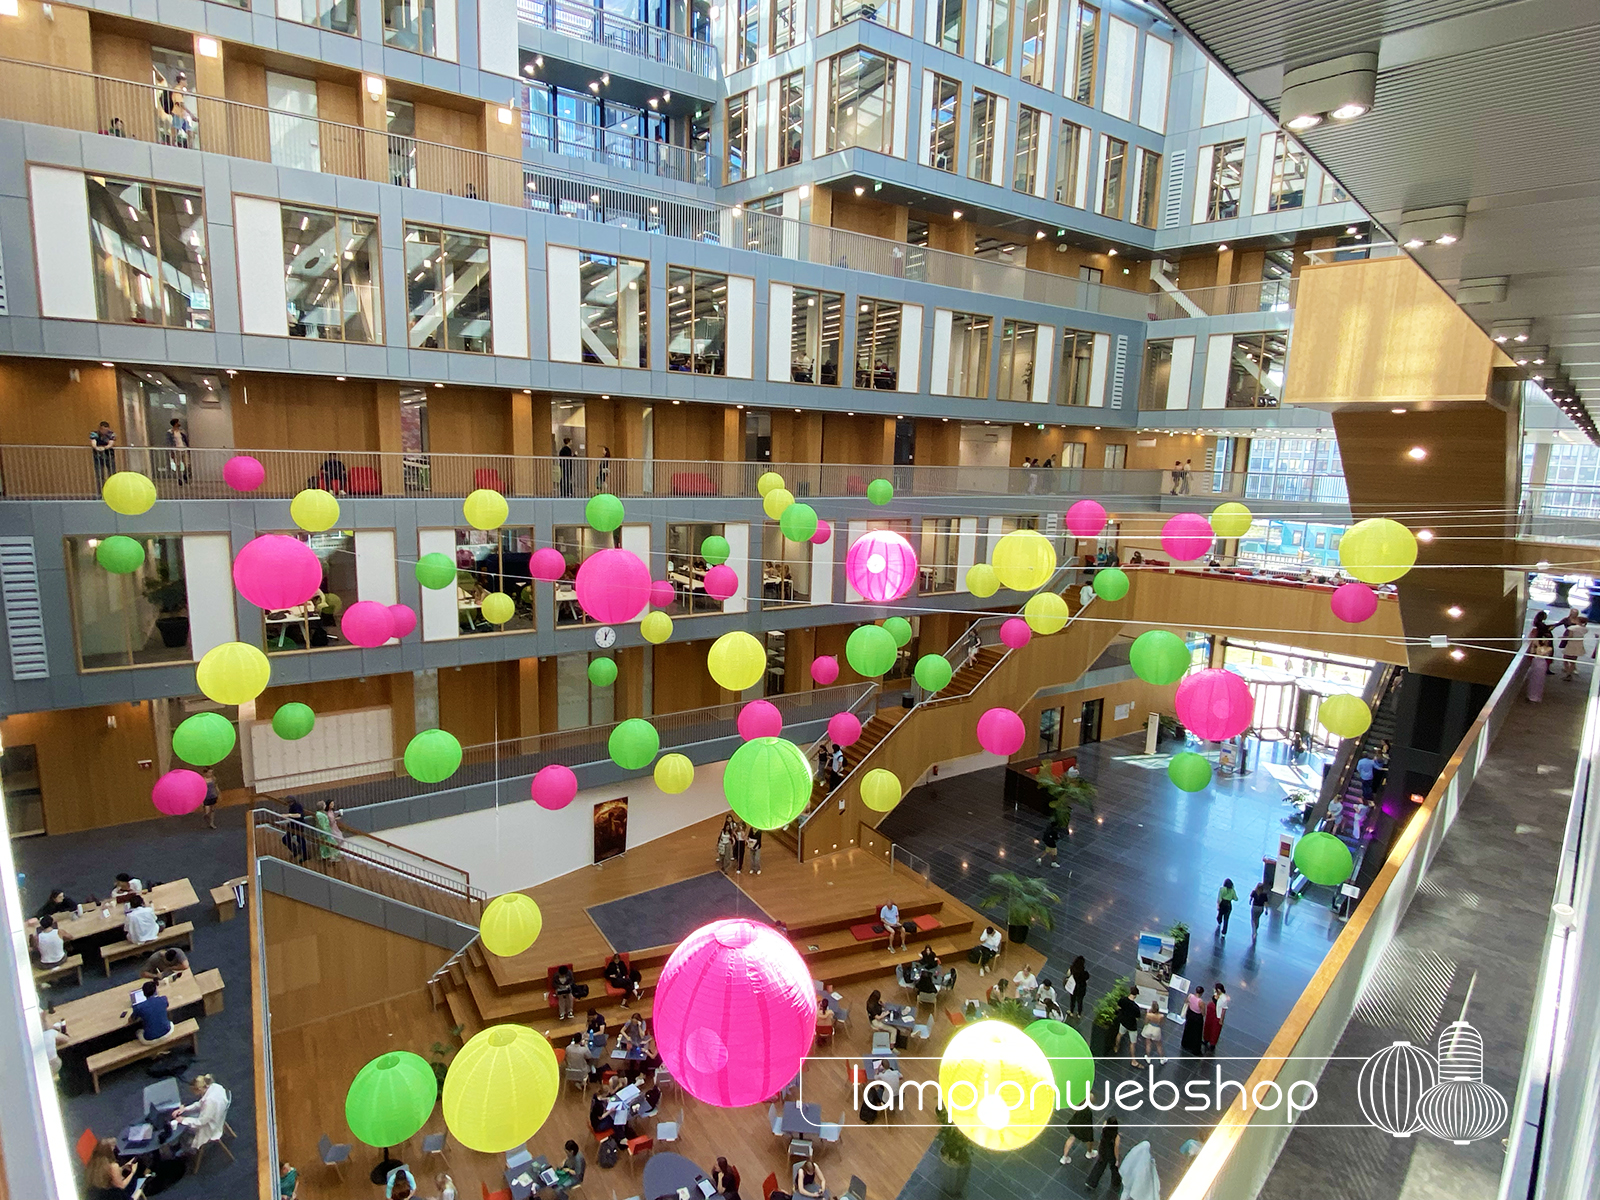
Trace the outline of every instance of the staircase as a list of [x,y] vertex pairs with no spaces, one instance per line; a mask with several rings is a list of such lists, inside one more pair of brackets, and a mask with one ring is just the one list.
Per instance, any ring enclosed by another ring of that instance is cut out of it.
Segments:
[[1381,665],[1375,668],[1364,697],[1372,710],[1372,721],[1367,731],[1354,743],[1346,739],[1330,773],[1331,782],[1325,786],[1306,823],[1307,830],[1317,828],[1325,815],[1330,802],[1337,795],[1347,805],[1363,802],[1363,791],[1354,765],[1361,757],[1375,753],[1394,736],[1400,686],[1405,676],[1405,669],[1394,666]]

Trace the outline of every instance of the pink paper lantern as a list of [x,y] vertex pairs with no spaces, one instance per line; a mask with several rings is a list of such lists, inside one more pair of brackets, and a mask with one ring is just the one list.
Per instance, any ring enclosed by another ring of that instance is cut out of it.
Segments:
[[847,578],[856,592],[871,602],[884,603],[899,599],[911,591],[918,577],[917,557],[909,542],[903,536],[888,530],[872,530],[859,539],[848,551],[846,563]]
[[777,737],[781,735],[783,724],[782,712],[771,702],[764,700],[754,700],[744,705],[739,712],[736,722],[741,739],[747,741],[765,737]]
[[1337,587],[1330,598],[1330,606],[1335,617],[1347,623],[1361,623],[1373,616],[1377,610],[1378,598],[1376,591],[1365,583],[1351,582]]
[[168,771],[156,780],[151,792],[152,803],[157,810],[168,815],[183,815],[194,812],[202,806],[208,787],[203,776],[195,771],[180,768]]
[[265,480],[265,467],[258,459],[249,455],[237,455],[230,458],[225,464],[223,470],[224,482],[236,491],[245,492],[252,492],[258,489]]
[[676,600],[675,586],[668,580],[659,580],[652,583],[650,591],[650,604],[654,607],[662,609],[672,607]]
[[578,792],[577,776],[568,767],[558,764],[549,764],[535,774],[530,785],[531,798],[541,807],[552,811],[562,809],[572,802]]
[[1207,668],[1187,675],[1178,684],[1175,696],[1176,713],[1183,724],[1201,738],[1210,741],[1222,741],[1242,733],[1250,724],[1254,710],[1254,701],[1247,683],[1240,676],[1221,668]]
[[393,624],[392,636],[396,638],[404,638],[416,629],[418,619],[416,612],[408,606],[403,604],[396,604],[388,606]]
[[1091,500],[1080,500],[1069,507],[1065,515],[1065,521],[1070,532],[1077,538],[1090,538],[1097,537],[1106,525],[1108,518],[1107,510],[1098,502]]
[[813,659],[810,669],[810,673],[814,682],[820,686],[830,686],[837,680],[840,670],[837,658],[833,656],[820,656]]
[[647,566],[634,554],[624,549],[614,548],[599,551],[586,558],[577,571],[575,587],[579,604],[589,616],[605,624],[617,624],[633,620],[648,605],[652,583]]
[[789,940],[770,927],[745,919],[728,919],[702,926],[680,943],[664,965],[654,993],[653,1017],[658,1049],[670,1072],[690,1094],[705,1103],[724,1108],[750,1106],[774,1096],[796,1076],[813,1043],[818,1002],[809,968]]
[[810,539],[811,544],[824,544],[831,538],[833,530],[830,523],[819,516],[816,531]]
[[535,551],[531,556],[529,567],[531,577],[536,580],[551,582],[561,579],[566,572],[566,562],[561,552],[553,548],[547,547]]
[[1025,647],[1031,639],[1032,632],[1024,619],[1013,617],[1002,623],[999,635],[1002,642],[1011,649],[1019,649]]
[[1168,519],[1162,528],[1161,540],[1164,551],[1176,561],[1192,561],[1203,557],[1213,544],[1215,533],[1206,517],[1197,513],[1179,513]]
[[996,707],[988,710],[980,716],[976,729],[978,741],[984,750],[996,755],[1009,756],[1017,752],[1023,745],[1026,735],[1026,728],[1020,716],[1010,709]]
[[842,747],[847,747],[859,739],[862,729],[859,719],[850,712],[843,711],[833,715],[829,720],[827,730],[830,740],[837,743]]
[[736,572],[726,564],[709,567],[704,577],[704,587],[707,594],[716,601],[724,601],[733,596],[738,590],[738,580]]
[[394,635],[394,618],[388,606],[374,601],[358,601],[345,609],[340,624],[343,635],[351,644],[364,648],[374,648],[382,645]]
[[323,571],[321,562],[310,546],[296,538],[284,535],[268,534],[254,538],[241,549],[234,562],[232,572],[237,590],[250,602],[265,610],[280,610],[295,607],[312,598],[321,586]]

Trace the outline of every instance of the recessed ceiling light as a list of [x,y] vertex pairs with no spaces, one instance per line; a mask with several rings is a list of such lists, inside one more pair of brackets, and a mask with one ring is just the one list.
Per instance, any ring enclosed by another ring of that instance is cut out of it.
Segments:
[[1295,132],[1303,132],[1314,128],[1322,122],[1322,115],[1307,113],[1295,116],[1286,122],[1287,128]]
[[1454,619],[1459,619],[1463,614],[1463,609],[1458,605],[1451,605],[1446,611],[1449,616]]
[[962,210],[956,209],[952,211],[952,219],[959,220],[962,218]]
[[1340,106],[1329,113],[1330,119],[1342,121],[1351,120],[1364,114],[1368,109],[1366,105],[1355,103],[1351,103]]
[[1453,660],[1460,661],[1465,658],[1465,652],[1459,648],[1451,649],[1450,656]]
[[1435,239],[1435,245],[1447,246],[1455,244],[1458,239],[1454,234],[1444,234]]
[[1391,412],[1395,414],[1402,415],[1409,411],[1403,407],[1396,407],[1391,409]]
[[114,363],[109,361],[104,361],[99,365],[109,368],[114,366]]
[[1117,248],[1110,248],[1107,253],[1109,257],[1113,257],[1117,256],[1118,252]]
[[1412,250],[1420,248],[1426,244],[1422,239],[1412,238],[1404,242],[1404,247]]
[[1227,251],[1229,247],[1226,243],[1223,243],[1218,245],[1218,251],[1221,252]]
[[865,192],[865,187],[857,185],[854,189],[854,194],[858,197],[862,197]]
[[1427,457],[1428,452],[1424,447],[1418,446],[1413,446],[1406,452],[1411,459],[1419,461]]
[[1432,530],[1426,529],[1422,529],[1417,532],[1416,537],[1418,541],[1427,544],[1431,544],[1435,536]]
[[1502,334],[1493,335],[1492,340],[1499,344],[1503,344],[1509,340],[1508,335]]
[[1045,231],[1040,230],[1036,232],[1036,240],[1042,240],[1047,236]]
[[1354,235],[1358,233],[1358,228],[1353,225],[1346,227],[1345,231],[1346,235]]
[[1528,341],[1528,334],[1525,332],[1520,332],[1514,335],[1513,340],[1518,343],[1522,343]]

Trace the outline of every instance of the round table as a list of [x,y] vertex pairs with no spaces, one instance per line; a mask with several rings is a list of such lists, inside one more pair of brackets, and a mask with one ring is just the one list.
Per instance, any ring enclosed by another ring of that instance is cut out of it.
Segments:
[[645,1163],[642,1180],[643,1200],[659,1200],[664,1197],[676,1197],[680,1188],[689,1188],[692,1196],[698,1198],[700,1194],[697,1183],[706,1176],[692,1161],[677,1153],[666,1152],[653,1154]]

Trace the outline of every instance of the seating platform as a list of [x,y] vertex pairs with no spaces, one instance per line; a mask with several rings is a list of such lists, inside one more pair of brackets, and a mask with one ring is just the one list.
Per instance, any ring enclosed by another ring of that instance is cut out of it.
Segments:
[[134,943],[122,939],[103,946],[100,952],[106,975],[110,976],[112,964],[129,958],[145,956],[157,949],[180,944],[192,952],[194,926],[191,921],[172,925],[161,931],[158,937],[148,942]]
[[77,984],[81,985],[83,958],[81,954],[73,954],[66,957],[59,963],[50,966],[34,965],[33,973],[35,984],[43,984],[72,976]]
[[122,1067],[167,1053],[187,1040],[190,1044],[192,1052],[198,1054],[198,1021],[191,1018],[174,1025],[166,1037],[154,1042],[145,1042],[134,1038],[104,1051],[88,1056],[86,1063],[96,1093],[100,1093],[101,1077]]

